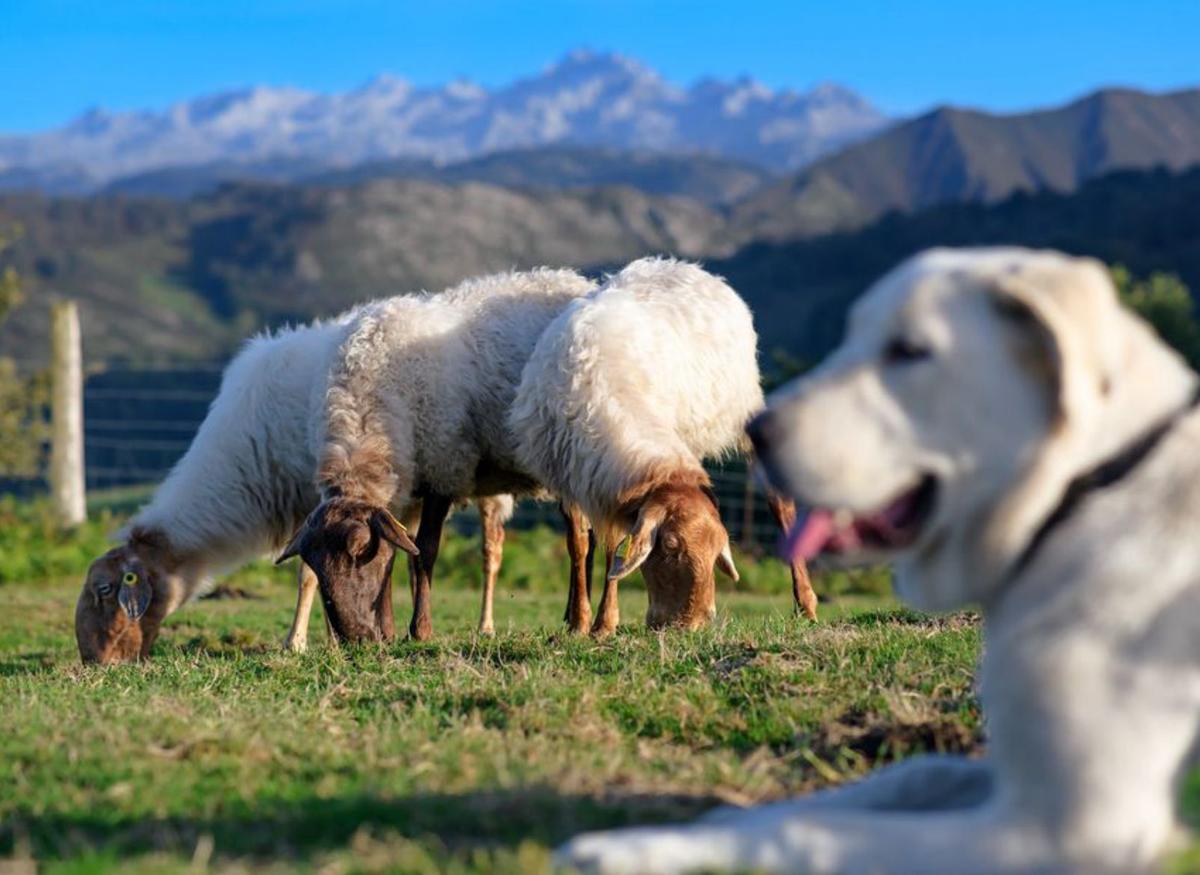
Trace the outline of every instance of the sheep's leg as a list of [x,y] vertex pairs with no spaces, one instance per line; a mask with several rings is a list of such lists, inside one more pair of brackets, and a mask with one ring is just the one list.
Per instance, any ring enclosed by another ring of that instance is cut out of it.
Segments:
[[[418,533],[423,505],[421,501],[417,500],[410,505],[408,513],[403,517],[403,522],[412,537],[416,538]],[[414,602],[416,598],[416,582],[418,574],[416,562],[410,554],[408,560],[408,566],[410,590],[410,595]]]
[[485,635],[494,635],[494,619],[493,614],[494,590],[501,564],[505,537],[505,528],[499,504],[492,498],[483,498],[478,502],[480,512],[482,532],[482,553],[484,577],[479,632]]
[[340,641],[333,628],[328,611],[323,611],[324,621],[327,634],[327,640],[330,646],[336,649],[340,646]]
[[383,642],[390,643],[395,640],[395,624],[393,600],[393,569],[389,569],[389,573],[373,607],[376,617],[378,631]]
[[586,580],[586,589],[587,599],[589,606],[592,597],[593,583],[593,570],[595,551],[597,543],[597,539],[595,529],[589,526],[588,529],[588,542],[585,560]]
[[442,530],[452,503],[451,499],[432,492],[424,497],[420,524],[415,541],[419,554],[414,560],[413,565],[415,572],[413,584],[414,599],[412,619],[410,623],[410,638],[420,641],[427,640],[432,636],[430,596],[434,567],[440,546]]
[[591,631],[592,636],[598,638],[606,637],[615,632],[619,623],[618,581],[612,577],[611,573],[617,545],[613,543],[606,543],[605,550],[605,584],[596,618]]
[[589,550],[589,526],[586,518],[577,506],[564,503],[559,506],[566,524],[567,547],[570,559],[570,574],[568,603],[564,619],[570,631],[579,634],[586,634],[591,623],[590,586],[590,576],[589,569],[591,554]]
[[314,598],[318,588],[318,580],[316,575],[308,565],[300,560],[298,572],[298,592],[297,603],[293,622],[284,644],[284,649],[302,654],[307,648],[307,635]]
[[[794,608],[797,614],[802,612],[810,619],[817,619],[817,598],[812,586],[807,567],[803,559],[796,559],[789,562],[793,586]],[[767,498],[771,512],[781,529],[785,534],[791,529],[796,517],[795,503],[768,489]]]
[[417,580],[420,574],[418,560],[416,557],[409,556],[408,561],[408,566],[410,590],[410,595],[415,605],[416,601],[417,585]]

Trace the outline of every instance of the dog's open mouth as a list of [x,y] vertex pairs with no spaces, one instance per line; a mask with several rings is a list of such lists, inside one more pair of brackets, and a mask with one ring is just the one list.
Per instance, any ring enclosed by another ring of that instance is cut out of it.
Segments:
[[937,490],[934,476],[925,476],[917,486],[905,491],[879,510],[859,516],[823,508],[814,508],[798,517],[786,540],[785,551],[790,561],[801,558],[807,561],[823,554],[838,556],[873,551],[892,551],[907,548],[916,542],[933,510]]

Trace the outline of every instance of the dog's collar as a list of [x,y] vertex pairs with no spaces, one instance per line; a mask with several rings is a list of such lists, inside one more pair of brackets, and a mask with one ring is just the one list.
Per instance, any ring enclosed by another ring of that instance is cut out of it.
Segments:
[[1067,520],[1089,494],[1108,487],[1121,480],[1132,471],[1159,445],[1162,440],[1183,417],[1200,405],[1200,386],[1198,386],[1186,404],[1119,453],[1071,480],[1057,506],[1041,524],[1012,567],[1010,576],[1015,577],[1028,566],[1041,546],[1059,525]]

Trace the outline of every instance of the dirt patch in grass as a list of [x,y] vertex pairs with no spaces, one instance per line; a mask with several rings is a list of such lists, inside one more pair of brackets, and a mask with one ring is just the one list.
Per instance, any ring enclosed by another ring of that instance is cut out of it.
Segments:
[[719,659],[711,665],[711,673],[718,678],[725,679],[744,668],[753,664],[759,657],[759,653],[756,648],[746,645],[742,645],[734,652]]
[[904,721],[876,713],[851,710],[823,724],[805,740],[816,757],[827,762],[836,762],[848,757],[859,760],[863,766],[869,767],[919,753],[942,753],[975,756],[983,754],[984,742],[982,729],[965,726],[960,719],[949,715],[937,715],[924,719]]
[[907,628],[917,628],[937,632],[952,632],[975,628],[982,625],[982,616],[975,611],[962,611],[949,614],[930,615],[922,614],[902,606],[901,608],[863,612],[843,621],[844,626],[867,627],[886,625],[895,625]]
[[278,648],[272,643],[267,643],[251,633],[241,631],[218,633],[202,631],[179,644],[180,651],[187,654],[229,658],[238,656],[270,653]]
[[240,587],[227,584],[220,584],[201,597],[207,600],[262,600],[264,596]]

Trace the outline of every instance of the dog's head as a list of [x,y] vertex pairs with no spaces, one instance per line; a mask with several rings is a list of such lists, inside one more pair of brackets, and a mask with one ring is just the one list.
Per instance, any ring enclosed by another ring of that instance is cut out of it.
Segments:
[[397,547],[412,556],[419,554],[417,548],[404,529],[385,508],[342,497],[333,497],[322,502],[310,515],[278,558],[277,563],[298,555],[315,573],[330,626],[337,639],[344,642],[389,641],[394,638],[394,623],[391,600],[391,574]]
[[989,597],[1061,496],[1069,479],[1111,456],[1185,402],[1194,378],[1180,360],[1119,304],[1107,272],[1100,263],[1049,252],[1000,248],[928,251],[909,260],[878,281],[852,310],[845,342],[818,370],[778,391],[748,429],[769,479],[810,509],[792,533],[790,548],[807,558],[823,555],[853,563],[894,560],[898,592],[917,607],[941,610]]

